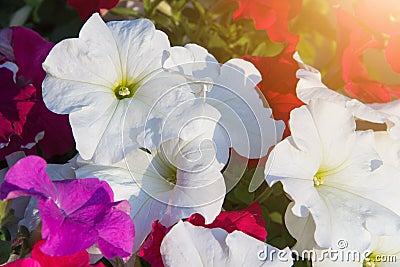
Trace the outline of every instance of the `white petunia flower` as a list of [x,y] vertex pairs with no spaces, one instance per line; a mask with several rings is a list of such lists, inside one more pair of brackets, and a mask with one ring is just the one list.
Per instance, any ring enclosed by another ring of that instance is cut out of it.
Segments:
[[[226,147],[231,147],[240,155],[245,158],[256,159],[266,156],[272,146],[281,140],[285,126],[282,121],[275,121],[272,117],[272,112],[261,93],[257,88],[257,84],[261,81],[261,74],[254,65],[247,61],[240,59],[232,59],[221,65],[206,49],[194,44],[189,44],[184,47],[172,47],[166,54],[163,65],[165,69],[187,75],[192,78],[192,86],[198,87],[198,96],[206,102],[220,111],[221,117],[216,131],[220,133],[214,137],[220,162],[226,163],[228,155],[221,153],[217,148],[221,147],[222,152],[226,151]],[[252,192],[262,183],[264,179],[255,179],[249,188]]]
[[375,137],[376,149],[384,164],[391,166],[400,170],[400,140],[392,138],[390,134],[386,131],[377,131],[375,132],[374,133]]
[[93,164],[82,165],[76,169],[76,175],[80,177],[97,177],[108,182],[114,191],[116,201],[126,199],[131,203],[131,216],[134,220],[136,232],[134,251],[138,250],[140,246],[151,230],[153,220],[158,220],[164,225],[168,227],[172,225],[182,218],[186,218],[195,213],[201,213],[205,218],[207,223],[211,223],[220,212],[225,194],[225,185],[221,170],[222,166],[215,160],[215,152],[212,142],[196,139],[189,142],[176,138],[161,143],[157,149],[150,151],[146,151],[139,149],[128,154],[124,161],[112,166],[105,166]]
[[[266,168],[266,180],[270,186],[279,181],[283,183],[284,191],[293,199],[294,203],[290,208],[294,216],[306,218],[310,215],[315,223],[315,232],[303,234],[311,243],[310,235],[312,235],[317,245],[322,248],[337,247],[338,240],[346,240],[351,248],[362,250],[369,247],[371,240],[371,234],[382,235],[391,235],[400,228],[400,213],[398,192],[400,188],[400,178],[397,169],[383,164],[375,148],[374,135],[372,131],[355,131],[355,122],[351,113],[346,109],[338,105],[321,100],[312,101],[309,105],[301,107],[292,111],[289,123],[292,135],[278,144],[273,150],[267,161]],[[291,225],[289,220],[288,227],[292,233],[302,234],[304,230],[300,228],[312,229],[307,221]]]
[[[312,250],[315,254],[310,257],[314,267],[397,267],[400,263],[400,232],[398,232],[394,235],[388,236],[373,236],[371,244],[369,248],[363,251],[352,250],[345,247],[337,250],[326,250],[316,249]],[[346,243],[343,239],[344,244]]]
[[[199,226],[195,226],[187,222],[179,221],[167,234],[164,238],[161,244],[160,250],[164,265],[177,267],[184,266],[192,266],[196,267],[209,266],[227,266],[231,267],[254,266],[289,267],[293,265],[293,261],[291,255],[291,251],[287,248],[281,251],[239,231],[229,233],[220,228],[214,228],[210,229]],[[264,257],[264,253],[269,254]]]
[[316,69],[303,63],[298,53],[293,56],[298,62],[301,68],[297,71],[296,75],[299,80],[296,90],[298,98],[302,101],[307,104],[313,99],[321,99],[338,104],[346,108],[357,118],[361,120],[379,124],[386,123],[388,127],[388,130],[392,137],[396,139],[400,139],[400,100],[396,100],[388,103],[365,104],[358,100],[347,97],[327,87],[322,81],[320,72]]
[[[299,217],[293,214],[293,210],[294,202],[291,202],[288,207],[285,214],[285,224],[289,232],[297,241],[295,245],[292,249],[296,251],[301,255],[305,251],[317,250],[322,251],[324,250],[316,244],[314,239],[315,223],[311,214],[305,217]],[[393,172],[400,171],[399,167],[400,145],[398,141],[391,138],[387,131],[380,131],[378,132],[374,132],[376,149],[382,161],[384,168],[389,169]],[[384,189],[386,194],[389,194],[393,196],[397,195],[398,189],[396,186],[388,186]],[[399,212],[397,207],[398,205],[396,201],[390,201],[385,203],[385,205],[395,211]],[[383,177],[378,177],[385,172],[377,172],[376,179],[386,179]],[[378,201],[380,196],[376,194]],[[345,263],[350,265],[355,263]],[[377,239],[376,237],[371,240]]]
[[[43,96],[47,107],[57,113],[68,114],[78,150],[83,159],[102,164],[111,164],[123,159],[123,153],[144,146],[145,135],[156,135],[163,120],[172,105],[177,105],[185,100],[193,98],[193,94],[181,85],[187,80],[181,76],[162,71],[162,58],[164,51],[170,47],[167,36],[162,32],[155,29],[151,20],[143,19],[124,21],[115,21],[104,23],[98,14],[94,14],[89,18],[80,31],[79,38],[66,39],[57,44],[51,51],[43,64],[47,75],[43,83]],[[129,106],[132,107],[129,120],[124,119]],[[152,121],[152,128],[144,129],[145,121]],[[123,142],[123,132],[125,128],[124,137],[130,141]],[[153,148],[159,144],[150,144]]]

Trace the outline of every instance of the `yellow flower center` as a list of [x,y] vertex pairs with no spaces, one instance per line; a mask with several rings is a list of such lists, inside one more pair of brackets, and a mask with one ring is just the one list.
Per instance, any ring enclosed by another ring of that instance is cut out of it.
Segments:
[[173,186],[176,185],[177,181],[177,174],[178,170],[177,167],[172,164],[167,157],[162,149],[158,149],[155,153],[154,159],[156,162],[158,166],[157,170],[161,176]]
[[319,173],[321,172],[317,172],[317,175],[316,173],[313,179],[314,182],[314,186],[317,187],[324,184],[324,177]]
[[115,95],[118,100],[121,100],[125,98],[129,98],[133,97],[137,90],[140,84],[136,83],[127,84],[123,83],[125,84],[120,84],[113,89]]
[[376,262],[376,255],[372,253],[364,260],[363,265],[363,267],[376,267],[379,265]]

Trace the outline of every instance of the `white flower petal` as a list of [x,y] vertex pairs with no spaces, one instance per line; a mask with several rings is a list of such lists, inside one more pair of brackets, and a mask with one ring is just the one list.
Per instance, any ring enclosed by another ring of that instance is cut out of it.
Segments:
[[329,89],[326,85],[322,83],[321,76],[318,70],[303,63],[297,53],[296,53],[294,57],[298,62],[302,69],[298,70],[296,75],[299,79],[296,90],[299,99],[308,104],[313,99],[321,99],[338,104],[352,112],[353,115],[359,119],[375,123],[388,123],[388,130],[392,136],[397,139],[400,137],[400,118],[399,114],[400,106],[400,101],[394,101],[382,104],[365,104],[356,99],[352,99],[348,97],[338,93],[333,90]]
[[[136,226],[135,250],[139,249],[141,244],[150,232],[152,222],[158,220],[166,226],[171,226],[182,218],[186,218],[195,213],[200,213],[205,217],[207,222],[212,222],[221,210],[225,194],[225,183],[220,171],[222,167],[215,160],[215,152],[213,146],[195,142],[186,142],[180,139],[172,139],[162,143],[159,148],[150,154],[143,150],[139,149],[129,153],[123,161],[111,166],[94,165],[89,162],[83,162],[78,159],[76,173],[77,177],[97,177],[108,182],[114,191],[116,200],[127,199],[131,204],[131,215]],[[168,179],[176,179],[175,183],[170,183]]]
[[116,102],[115,96],[109,88],[100,85],[78,82],[80,81],[74,81],[62,80],[49,75],[47,75],[43,82],[43,98],[47,108],[59,114],[66,114],[81,110],[81,109],[95,104],[99,102],[101,103],[105,101]]
[[311,214],[304,217],[299,217],[294,214],[292,210],[294,204],[292,201],[288,206],[285,215],[285,224],[289,232],[297,241],[295,246],[291,248],[301,254],[304,251],[311,250],[315,248],[319,248],[314,239],[315,223],[313,219]]
[[[315,223],[314,239],[321,248],[337,247],[338,240],[346,240],[349,244],[349,248],[361,250],[368,248],[371,240],[371,233],[378,235],[388,235],[396,231],[400,226],[399,212],[393,200],[397,199],[396,193],[400,188],[399,179],[393,169],[388,166],[383,165],[375,149],[374,136],[372,132],[364,131],[355,132],[354,120],[350,112],[338,105],[321,100],[312,100],[310,104],[293,111],[290,124],[293,137],[288,138],[277,145],[272,152],[267,162],[266,177],[268,183],[282,182],[284,190],[295,201],[291,211],[296,216],[305,218],[311,215]],[[298,236],[300,231],[291,229]]]
[[[101,86],[111,87],[122,77],[121,66],[119,55],[114,37],[109,29],[97,13],[89,18],[82,28],[78,38],[66,39],[57,44],[50,52],[43,64],[44,70],[51,76],[58,79]],[[50,87],[44,82],[43,88],[44,92],[58,90]]]
[[261,75],[257,69],[249,62],[241,59],[233,59],[220,66],[213,56],[204,49],[204,48],[191,44],[184,47],[175,47],[170,49],[164,59],[164,67],[170,70],[193,76],[193,82],[192,87],[203,85],[203,89],[192,90],[196,92],[200,91],[199,95],[205,98],[208,104],[212,105],[220,111],[222,115],[219,123],[227,134],[225,138],[230,145],[241,155],[248,158],[260,158],[266,155],[270,147],[276,144],[277,141],[281,139],[284,128],[283,122],[271,119],[272,111],[264,106],[261,93],[256,90],[256,86],[261,80]]
[[[323,101],[311,101],[311,103],[307,106],[311,115],[321,143],[323,153],[321,167],[323,169],[330,169],[343,163],[352,150],[355,139],[355,122],[352,114],[338,105]],[[292,131],[300,132],[301,130],[297,128],[296,129],[291,125]],[[296,123],[299,123],[298,118]],[[295,141],[297,145],[297,140],[295,140]]]
[[[116,136],[121,137],[121,128],[114,129],[109,129],[109,124],[115,119],[114,115],[119,110],[119,103],[108,98],[98,98],[99,102],[94,105],[89,106],[78,111],[70,114],[71,127],[75,138],[77,149],[82,157],[87,160],[92,158],[103,138],[112,139]],[[113,152],[109,158],[108,153],[102,156],[107,163],[107,159],[115,157]],[[122,146],[120,137],[119,139],[111,141],[117,145]],[[111,131],[112,135],[110,138],[104,133]],[[91,121],[87,119],[91,117]],[[113,150],[111,146],[110,150]]]
[[212,55],[204,48],[195,44],[188,44],[183,47],[173,47],[168,50],[164,55],[163,62],[163,67],[171,71],[177,71],[186,75],[192,76],[196,79],[203,79],[210,78],[213,80],[216,78],[219,72],[220,66],[218,62],[213,55]]
[[[167,234],[162,241],[160,249],[164,265],[167,266],[200,266],[225,266],[229,267],[250,266],[292,266],[293,262],[291,255],[291,251],[287,248],[281,251],[239,231],[235,231],[229,234],[225,230],[218,228],[213,228],[209,229],[199,226],[195,226],[187,222],[179,221]],[[259,258],[260,251],[268,254],[267,259]]]
[[[281,179],[286,177],[291,178],[301,179],[306,181],[313,187],[312,179],[315,173],[317,172],[321,162],[321,158],[314,154],[305,152],[301,150],[296,149],[293,145],[293,139],[289,137],[277,144],[271,153],[267,161],[265,170],[266,180],[271,187],[277,180],[277,178]],[[281,162],[290,162],[290,168],[287,167],[286,164],[282,164]]]
[[[235,231],[227,235],[226,242],[229,249],[229,257],[227,261],[226,266],[232,267],[251,266],[285,267],[289,267],[293,265],[293,261],[290,249],[286,248],[283,250],[279,250],[254,238],[239,231]],[[259,257],[259,252],[262,251],[267,254],[265,260],[260,260]]]
[[0,63],[0,68],[5,68],[9,70],[13,73],[13,80],[15,84],[16,82],[16,76],[19,69],[18,67],[15,63],[8,61],[6,62],[5,62],[1,64]]
[[261,80],[261,76],[258,70],[249,62],[239,59],[232,59],[224,64],[220,69],[220,73],[214,83],[213,87],[206,97],[207,103],[219,109],[222,114],[220,124],[225,127],[231,141],[232,147],[241,155],[248,158],[260,158],[266,155],[271,146],[275,145],[281,138],[285,127],[283,122],[271,119],[271,109],[264,107],[261,93],[256,90],[256,86]]
[[[166,34],[160,31],[156,30],[152,22],[147,19],[135,19],[137,20],[114,21],[108,22],[107,26],[111,32],[118,48],[121,67],[125,79],[136,81],[141,79],[150,73],[161,68],[161,61],[164,50],[169,48],[170,46],[168,38]],[[138,60],[140,58],[143,60]]]
[[374,131],[376,148],[379,154],[379,155],[385,165],[386,164],[396,167],[400,167],[400,142],[391,138],[391,136],[385,131],[377,131],[379,132],[375,132]]
[[[150,139],[150,149],[158,146],[160,138],[163,119],[173,106],[193,97],[191,91],[185,88],[186,78],[181,75],[167,72],[162,69],[162,59],[165,49],[171,48],[166,35],[155,28],[151,21],[144,19],[104,23],[98,14],[94,14],[84,25],[78,38],[65,40],[56,45],[49,54],[43,65],[47,75],[43,83],[43,92],[44,100],[48,108],[57,113],[70,114],[70,120],[79,153],[86,160],[91,160],[99,164],[113,164],[123,159],[124,155],[137,148],[144,147],[145,140]],[[121,86],[125,86],[127,91],[122,95],[114,91]],[[144,127],[147,121],[149,127]],[[121,98],[127,94],[127,98]]]
[[205,266],[226,266],[225,261],[228,253],[226,245],[224,243],[227,233],[225,230],[219,228],[209,229],[202,227],[197,227],[189,223],[185,223],[180,220],[167,234],[164,238],[161,244],[160,250],[164,265],[167,267],[171,266],[175,267],[186,266],[200,267]]

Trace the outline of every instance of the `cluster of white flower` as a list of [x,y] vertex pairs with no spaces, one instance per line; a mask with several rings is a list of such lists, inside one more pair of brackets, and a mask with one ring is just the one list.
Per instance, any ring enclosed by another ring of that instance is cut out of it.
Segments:
[[[271,110],[265,106],[256,88],[261,79],[259,71],[249,62],[237,58],[221,64],[203,48],[193,44],[182,47],[171,47],[165,34],[155,29],[152,23],[145,19],[104,23],[98,14],[94,14],[84,25],[78,38],[64,40],[54,47],[43,64],[47,74],[43,84],[43,97],[48,108],[56,113],[68,114],[79,154],[75,164],[76,177],[97,177],[108,182],[114,190],[116,200],[127,199],[131,204],[136,233],[134,251],[138,250],[151,230],[152,222],[159,220],[166,228],[176,224],[163,241],[161,251],[165,266],[196,266],[196,262],[213,266],[292,266],[292,260],[259,262],[257,251],[263,243],[240,232],[228,233],[221,229],[206,229],[179,221],[195,213],[201,213],[209,224],[220,213],[226,192],[226,185],[221,171],[228,161],[230,147],[245,158],[261,158],[269,154],[265,170],[266,181],[270,186],[280,181],[285,191],[293,201],[289,206],[285,218],[289,231],[297,240],[296,249],[312,249],[337,248],[337,240],[347,240],[349,249],[362,250],[373,249],[370,257],[384,251],[400,254],[400,207],[398,203],[400,188],[399,143],[396,135],[400,111],[395,113],[397,105],[392,103],[387,107],[368,106],[335,93],[323,85],[318,72],[300,62],[298,95],[306,105],[292,111],[290,122],[291,136],[280,142],[285,124],[271,119]],[[389,125],[389,131],[356,130],[356,118]],[[317,264],[339,264],[344,267],[343,262],[325,262]],[[390,250],[382,246],[397,246],[398,250]],[[367,259],[362,259],[356,266],[363,266]],[[372,238],[383,239],[379,246]]]
[[[285,219],[288,230],[297,240],[295,247],[296,251],[332,249],[344,252],[357,252],[365,257],[357,260],[347,257],[317,261],[313,266],[398,266],[400,258],[400,207],[399,203],[400,177],[399,161],[400,153],[398,138],[396,110],[400,109],[399,102],[392,102],[385,105],[365,105],[357,100],[348,98],[326,87],[321,81],[320,72],[306,65],[295,55],[301,68],[297,73],[299,80],[297,87],[297,95],[306,105],[291,112],[290,124],[291,136],[276,145],[269,157],[266,168],[266,180],[271,185],[276,182],[281,181],[285,191],[293,201],[286,211]],[[374,123],[387,123],[388,129],[384,131],[358,130],[357,126],[364,129],[365,122]],[[374,260],[377,255],[391,255],[395,260],[377,263]]]
[[[54,47],[43,64],[47,74],[43,84],[43,98],[48,108],[56,113],[68,114],[79,154],[74,164],[76,177],[97,177],[108,182],[114,190],[116,200],[127,199],[133,208],[131,213],[135,226],[135,242],[134,251],[138,250],[151,230],[152,223],[158,219],[166,228],[195,213],[201,213],[209,224],[220,213],[226,192],[225,182],[221,171],[228,161],[230,147],[246,158],[259,158],[265,156],[270,148],[278,142],[284,130],[284,123],[271,119],[271,110],[265,107],[256,87],[262,76],[251,63],[240,59],[233,59],[222,65],[202,47],[192,44],[181,47],[171,47],[167,37],[163,32],[156,30],[151,22],[145,19],[104,23],[98,14],[94,14],[84,25],[78,38],[64,40]],[[247,246],[241,240],[258,245],[262,242],[248,236],[232,237],[226,246],[240,251],[237,246]],[[166,266],[183,264],[183,258],[168,245],[162,248],[163,254],[170,254]],[[222,236],[206,230],[203,237],[194,230],[185,233],[208,239],[209,235],[219,237],[206,244],[198,244],[216,248]],[[216,262],[229,264],[241,259],[226,251],[227,247]],[[251,258],[258,261],[255,249]]]

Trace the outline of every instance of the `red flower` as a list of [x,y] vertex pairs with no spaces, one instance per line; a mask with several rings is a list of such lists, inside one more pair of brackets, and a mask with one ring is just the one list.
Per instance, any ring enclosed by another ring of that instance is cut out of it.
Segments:
[[281,43],[284,42],[288,43],[292,51],[296,46],[298,41],[298,37],[290,32],[288,21],[297,15],[301,8],[302,4],[302,0],[271,0],[267,1],[263,0],[236,0],[240,7],[234,12],[234,19],[244,18],[253,20],[257,29],[267,31],[268,35],[272,41]]
[[399,54],[400,42],[400,35],[393,35],[389,40],[385,52],[387,62],[390,64],[392,69],[396,72],[400,73],[400,58]]
[[[392,97],[400,98],[400,85],[386,83],[374,78],[370,77],[363,58],[366,51],[373,49],[385,50],[387,60],[394,71],[400,71],[400,59],[395,51],[400,43],[400,24],[392,21],[390,17],[393,11],[389,4],[392,0],[387,0],[386,3],[368,0],[359,2],[355,8],[355,16],[341,8],[337,10],[338,31],[339,35],[336,62],[341,62],[342,68],[342,76],[345,90],[350,97],[358,99],[366,103],[379,103],[392,101]],[[386,34],[393,34],[390,38],[386,46]]]
[[[266,224],[262,216],[262,212],[258,203],[254,203],[244,210],[236,211],[231,211],[221,212],[216,218],[213,223],[206,225],[204,217],[199,214],[193,214],[186,220],[195,226],[202,226],[206,228],[221,228],[225,230],[229,233],[238,230],[262,241],[265,241],[267,234],[265,228]],[[162,256],[161,258],[160,248],[162,241],[165,236],[172,227],[166,228],[157,221],[154,221],[152,231],[139,252],[139,256],[140,256],[147,261],[154,267],[163,267]]]
[[267,100],[273,112],[274,119],[278,120],[282,120],[286,123],[286,128],[283,136],[286,137],[290,135],[290,131],[288,124],[290,113],[292,109],[299,107],[304,104],[302,101],[297,98],[296,91],[296,87],[298,80],[296,77],[296,72],[298,69],[298,63],[293,58],[293,54],[288,52],[284,52],[279,55],[274,57],[259,57],[245,56],[244,59],[250,61],[255,65],[262,75],[262,80],[258,86]]
[[356,17],[365,24],[369,27],[376,31],[390,35],[396,35],[400,34],[400,22],[399,18],[400,14],[400,6],[398,0],[360,0],[354,7],[354,12]]
[[42,252],[39,247],[46,242],[42,240],[35,244],[31,253],[31,258],[17,260],[13,262],[6,264],[5,267],[89,267],[93,266],[98,267],[107,267],[103,263],[99,263],[94,265],[90,265],[90,259],[89,255],[87,251],[82,251],[71,255],[59,257],[48,256]]
[[[4,64],[0,71],[0,160],[3,160],[5,156],[19,150],[23,150],[27,154],[36,154],[37,150],[35,146],[38,141],[45,157],[49,158],[55,155],[61,155],[66,153],[74,146],[74,142],[68,120],[68,116],[55,114],[48,110],[43,103],[41,91],[41,83],[46,75],[41,66],[42,63],[54,44],[46,41],[40,35],[33,31],[22,27],[16,27],[5,29],[0,31],[0,62]],[[18,69],[17,73],[14,72]]]
[[283,138],[291,134],[288,125],[289,116],[291,110],[304,104],[296,97],[296,87],[297,83],[296,72],[298,69],[298,63],[292,58],[299,40],[298,36],[290,32],[289,27],[289,20],[295,17],[299,12],[302,6],[302,0],[270,0],[272,1],[258,0],[251,1],[243,0],[236,0],[240,7],[234,12],[234,19],[244,18],[253,19],[257,29],[262,30],[266,30],[271,40],[277,42],[285,42],[287,45],[283,52],[276,56],[272,57],[254,57],[249,55],[242,58],[249,61],[256,66],[262,75],[262,81],[259,85],[259,87],[266,98],[273,112],[274,119],[279,120],[284,120],[286,127]]
[[400,73],[400,58],[398,55],[398,49],[400,46],[400,6],[397,0],[365,0],[358,3],[358,4],[354,9],[356,17],[373,30],[389,35],[388,43],[385,50],[387,62],[390,64],[393,70]]
[[120,0],[68,0],[67,3],[77,11],[82,19],[82,21],[86,21],[93,13],[100,12],[101,9],[111,9],[117,5],[119,1]]

